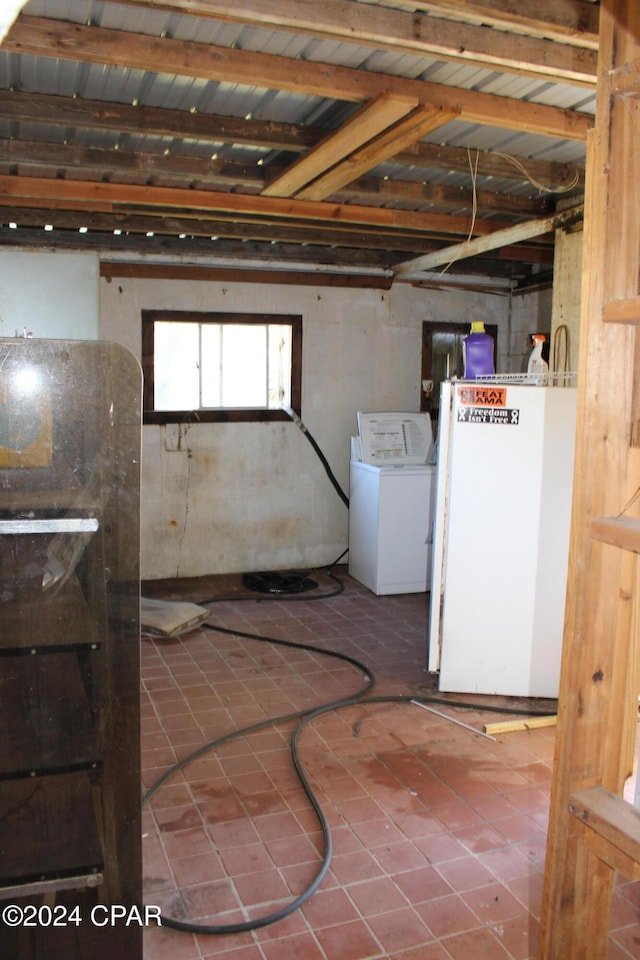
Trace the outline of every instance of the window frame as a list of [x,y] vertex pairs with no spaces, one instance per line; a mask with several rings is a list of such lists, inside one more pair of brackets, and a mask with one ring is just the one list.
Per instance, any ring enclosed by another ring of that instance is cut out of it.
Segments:
[[141,313],[142,319],[143,418],[143,424],[161,424],[191,422],[240,422],[281,421],[291,419],[283,409],[260,407],[228,407],[212,409],[176,410],[154,410],[154,324],[159,321],[169,322],[263,325],[291,325],[291,409],[301,417],[302,328],[302,315],[232,312],[215,312],[143,309]]

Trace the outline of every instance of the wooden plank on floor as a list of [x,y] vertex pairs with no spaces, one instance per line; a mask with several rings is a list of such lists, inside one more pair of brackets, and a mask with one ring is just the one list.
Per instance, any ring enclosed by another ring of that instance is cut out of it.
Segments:
[[556,726],[557,720],[557,715],[551,715],[547,716],[539,716],[523,717],[505,721],[500,721],[486,724],[482,727],[484,732],[491,735],[495,735],[512,732]]

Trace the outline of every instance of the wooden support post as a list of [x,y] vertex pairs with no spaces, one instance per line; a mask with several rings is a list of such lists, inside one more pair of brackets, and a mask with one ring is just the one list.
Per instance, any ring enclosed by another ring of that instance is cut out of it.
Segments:
[[614,89],[617,68],[637,62],[640,51],[640,7],[635,0],[602,0],[600,11],[599,80],[595,130],[588,143],[577,441],[569,573],[556,748],[540,938],[539,960],[604,960],[609,954],[610,906],[616,868],[634,859],[630,850],[612,852],[609,839],[591,835],[571,806],[573,797],[593,788],[603,788],[620,797],[634,757],[631,731],[637,720],[636,614],[639,588],[633,540],[623,544],[611,539],[611,525],[592,523],[600,518],[617,518],[638,483],[639,452],[631,447],[640,377],[634,358],[635,327],[629,322],[631,312],[625,309],[622,324],[604,310],[608,302],[637,297],[640,226],[640,185],[635,157],[640,133],[637,107]]

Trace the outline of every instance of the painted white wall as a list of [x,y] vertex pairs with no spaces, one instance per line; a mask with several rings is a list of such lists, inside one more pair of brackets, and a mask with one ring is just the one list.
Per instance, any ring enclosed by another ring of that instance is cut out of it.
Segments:
[[532,348],[531,337],[532,333],[544,333],[549,341],[551,333],[552,291],[546,289],[512,297],[510,319],[510,354],[508,368],[503,372],[526,372],[528,360]]
[[99,322],[98,311],[99,297],[98,293],[99,259],[96,253],[73,254],[53,252],[39,252],[2,249],[0,253],[0,337],[22,336],[26,333],[38,338],[77,339],[97,339]]
[[[348,514],[310,444],[294,423],[193,424],[183,428],[179,438],[177,426],[145,426],[143,432],[142,485],[142,577],[147,579],[266,569],[314,567],[334,561],[347,546]],[[356,431],[356,411],[383,409],[418,410],[420,401],[422,321],[444,320],[469,323],[470,316],[498,323],[507,338],[509,298],[474,293],[426,291],[404,284],[386,291],[361,289],[228,283],[116,279],[100,283],[100,337],[122,343],[140,358],[142,309],[229,310],[301,314],[303,325],[302,420],[323,451],[343,489],[348,494],[350,436]]]
[[[400,283],[388,291],[345,288],[160,280],[99,280],[99,255],[11,250],[0,252],[0,336],[21,335],[24,327],[35,335],[87,340],[98,337],[121,343],[140,359],[142,308],[291,313],[303,316],[303,370],[302,419],[324,452],[344,490],[348,494],[350,436],[355,432],[357,410],[419,409],[423,321],[470,322],[472,318],[499,325],[499,372],[519,371],[527,333],[550,328],[551,294],[533,294],[517,298],[457,290],[432,291]],[[347,546],[348,514],[310,444],[294,423],[286,422],[171,425],[143,427],[141,572],[144,579],[266,569],[312,567],[334,561]]]

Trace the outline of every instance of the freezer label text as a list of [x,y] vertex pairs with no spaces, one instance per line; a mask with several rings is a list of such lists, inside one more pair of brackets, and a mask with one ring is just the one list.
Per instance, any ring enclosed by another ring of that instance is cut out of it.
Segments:
[[457,413],[458,422],[494,424],[503,425],[518,425],[520,420],[520,410],[516,408],[467,407],[459,407]]

